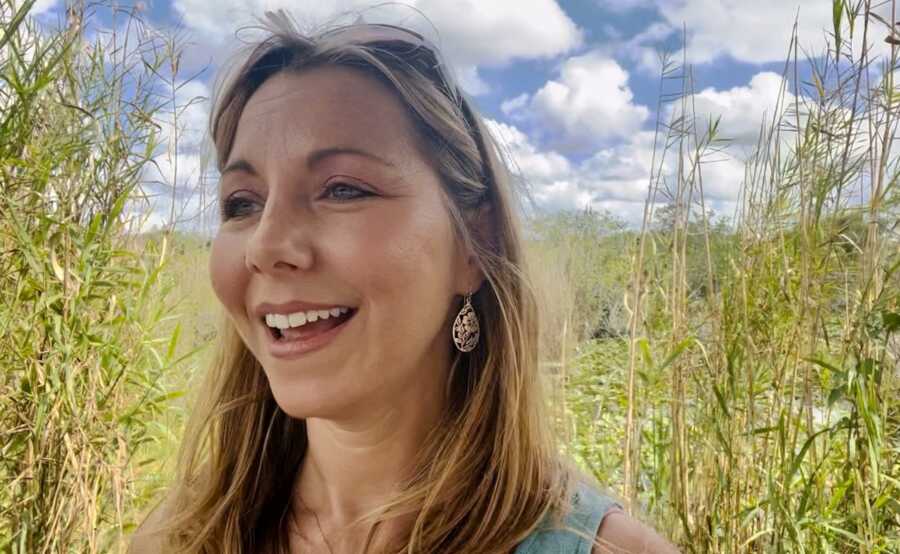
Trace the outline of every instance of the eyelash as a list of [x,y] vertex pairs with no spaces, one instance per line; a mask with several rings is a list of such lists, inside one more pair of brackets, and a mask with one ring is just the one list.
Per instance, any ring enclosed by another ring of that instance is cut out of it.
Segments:
[[[232,196],[224,201],[222,209],[222,217],[224,221],[236,217],[241,217],[246,214],[237,213],[244,204],[251,204],[254,202],[246,197]],[[371,193],[353,185],[345,182],[335,182],[326,187],[325,194],[341,187],[353,190],[356,194],[353,198],[345,198],[338,200],[344,202],[361,198],[372,195]]]

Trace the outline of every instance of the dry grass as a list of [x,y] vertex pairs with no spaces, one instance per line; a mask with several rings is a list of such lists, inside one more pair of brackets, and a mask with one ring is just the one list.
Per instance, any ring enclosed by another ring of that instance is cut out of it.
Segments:
[[[627,334],[583,342],[563,372],[572,441],[569,450],[602,480],[616,487],[631,506],[663,528],[689,552],[894,552],[900,549],[900,337],[900,268],[898,157],[892,152],[898,112],[891,59],[876,69],[865,52],[853,51],[849,33],[868,33],[867,41],[881,40],[890,30],[867,12],[869,4],[836,2],[836,26],[845,38],[823,58],[802,62],[794,40],[784,74],[792,89],[782,91],[779,112],[762,125],[756,153],[748,160],[737,222],[730,228],[709,222],[703,191],[703,167],[725,146],[717,121],[698,121],[692,112],[692,76],[688,64],[666,62],[662,84],[671,87],[672,119],[661,124],[644,225],[633,237],[631,282],[621,289],[631,316]],[[591,286],[592,279],[567,274],[566,287],[576,296]],[[798,82],[799,68],[805,63],[813,75],[809,83]],[[572,247],[561,242],[553,248],[567,253]],[[598,235],[585,246],[610,241]]]
[[165,439],[160,424],[178,392],[173,386],[179,363],[178,326],[172,327],[169,294],[166,237],[139,245],[131,238],[128,214],[132,201],[141,197],[140,176],[158,144],[159,126],[154,122],[163,104],[154,86],[171,61],[136,17],[128,20],[128,38],[101,38],[90,44],[83,39],[84,7],[72,7],[66,27],[54,33],[39,29],[26,15],[32,4],[0,0],[0,213],[0,364],[3,370],[0,380],[0,551],[20,553],[49,552],[105,552],[121,548],[123,536],[159,485],[140,477],[158,461],[153,452]]
[[[892,74],[852,47],[851,32],[871,42],[895,31],[867,13],[868,3],[837,1],[833,47],[827,55],[805,63],[792,43],[780,111],[762,125],[757,150],[747,163],[738,218],[730,225],[709,221],[703,181],[705,163],[725,146],[727,130],[693,116],[690,66],[666,60],[658,113],[674,114],[660,123],[643,228],[631,230],[606,213],[561,214],[531,221],[529,252],[545,302],[542,345],[547,374],[558,386],[554,400],[567,452],[689,552],[895,552],[900,550],[900,326],[897,158],[892,151],[899,111]],[[126,199],[140,197],[139,179],[158,142],[157,119],[173,100],[159,95],[159,78],[174,83],[171,45],[142,34],[143,48],[114,41],[83,48],[80,14],[58,36],[37,33],[8,0],[0,0],[0,75],[0,331],[0,419],[0,552],[119,551],[128,532],[170,477],[172,455],[180,437],[185,391],[204,365],[203,347],[215,339],[213,322],[220,312],[205,271],[208,252],[202,239],[170,231],[133,240],[123,214]],[[796,77],[804,63],[815,77],[803,84]]]

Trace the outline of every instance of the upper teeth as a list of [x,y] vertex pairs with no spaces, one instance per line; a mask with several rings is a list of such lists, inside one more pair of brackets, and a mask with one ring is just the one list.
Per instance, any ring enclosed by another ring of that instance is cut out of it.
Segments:
[[298,327],[310,322],[314,322],[320,319],[326,319],[330,317],[336,317],[348,312],[350,308],[344,307],[334,307],[326,310],[312,310],[304,311],[288,314],[266,314],[265,319],[268,326],[283,329],[294,327]]

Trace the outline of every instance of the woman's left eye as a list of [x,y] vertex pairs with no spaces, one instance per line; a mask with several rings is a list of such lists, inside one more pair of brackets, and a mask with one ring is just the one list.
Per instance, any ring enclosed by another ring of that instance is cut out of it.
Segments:
[[339,200],[350,200],[371,195],[371,193],[360,188],[344,182],[338,182],[330,185],[325,189],[325,194]]

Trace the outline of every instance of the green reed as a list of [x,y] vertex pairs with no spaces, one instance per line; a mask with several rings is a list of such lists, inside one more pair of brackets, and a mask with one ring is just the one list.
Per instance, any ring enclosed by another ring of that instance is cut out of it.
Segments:
[[[591,212],[531,219],[528,250],[544,302],[542,344],[546,373],[557,385],[554,406],[569,454],[687,552],[894,552],[900,550],[900,326],[897,158],[892,151],[899,109],[893,74],[858,47],[860,43],[895,39],[893,26],[870,12],[868,2],[838,1],[828,54],[803,62],[793,41],[777,112],[761,123],[759,143],[747,163],[736,220],[713,220],[704,193],[704,168],[727,147],[727,129],[692,112],[693,79],[687,61],[665,58],[661,77],[658,134],[644,222],[636,231],[610,215]],[[164,486],[182,427],[181,392],[204,365],[190,355],[215,338],[204,239],[170,231],[136,237],[125,216],[142,193],[140,179],[159,145],[158,119],[170,117],[177,51],[150,35],[128,32],[118,41],[84,42],[84,12],[73,11],[61,32],[39,32],[25,16],[30,5],[0,0],[0,419],[0,552],[120,552],[125,537]],[[125,13],[134,30],[142,28],[138,17]]]
[[[888,22],[871,13],[869,2],[835,2],[830,48],[825,55],[803,61],[794,34],[777,111],[762,123],[756,151],[747,161],[737,217],[731,225],[711,221],[703,187],[704,166],[724,151],[728,129],[694,114],[692,73],[685,60],[664,59],[660,113],[672,116],[660,122],[645,219],[640,231],[621,231],[633,248],[620,257],[630,260],[630,279],[614,289],[624,300],[608,303],[603,313],[625,308],[630,318],[612,334],[580,335],[581,342],[560,373],[571,443],[567,451],[623,496],[635,513],[653,522],[688,552],[891,552],[900,550],[900,241],[899,159],[894,151],[900,97],[894,81],[897,47],[879,64],[858,45],[886,40],[900,43]],[[608,233],[587,237],[571,229],[564,240],[547,240],[543,248],[569,253],[575,240],[589,251],[612,241]],[[568,298],[577,299],[609,276],[602,265],[593,276],[566,271]],[[597,328],[598,312],[568,326],[589,322]]]
[[133,527],[140,511],[159,486],[147,472],[158,463],[152,452],[163,436],[157,426],[176,395],[172,375],[178,362],[179,327],[171,325],[165,275],[169,239],[139,240],[134,237],[133,205],[141,197],[140,178],[158,146],[159,125],[154,122],[164,104],[154,86],[172,61],[133,13],[114,14],[125,26],[112,36],[85,39],[86,20],[100,6],[72,4],[62,29],[41,29],[26,15],[34,3],[0,0],[0,257],[0,543],[1,552],[104,552],[123,549],[123,532]]

